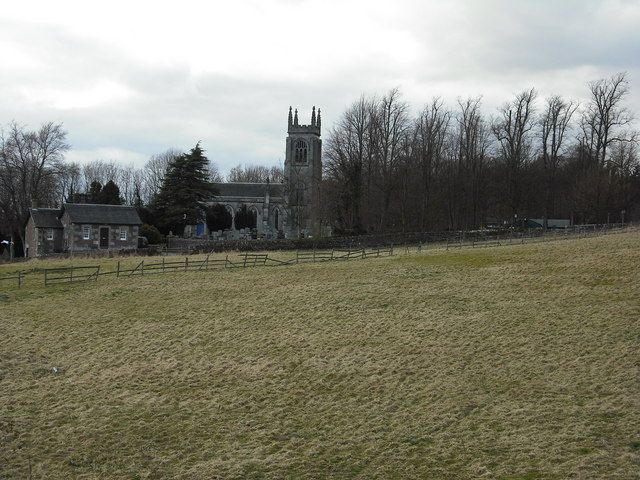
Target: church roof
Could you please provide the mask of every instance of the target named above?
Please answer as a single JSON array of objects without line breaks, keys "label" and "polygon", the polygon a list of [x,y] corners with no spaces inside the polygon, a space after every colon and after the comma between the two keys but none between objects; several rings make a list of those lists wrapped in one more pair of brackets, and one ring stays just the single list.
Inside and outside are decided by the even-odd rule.
[{"label": "church roof", "polygon": [[63,227],[58,217],[61,209],[43,208],[31,208],[31,214],[35,227],[40,228],[63,228]]},{"label": "church roof", "polygon": [[230,197],[247,198],[265,198],[268,189],[270,197],[283,197],[283,184],[277,183],[250,183],[228,182],[213,183],[219,193],[216,198]]}]

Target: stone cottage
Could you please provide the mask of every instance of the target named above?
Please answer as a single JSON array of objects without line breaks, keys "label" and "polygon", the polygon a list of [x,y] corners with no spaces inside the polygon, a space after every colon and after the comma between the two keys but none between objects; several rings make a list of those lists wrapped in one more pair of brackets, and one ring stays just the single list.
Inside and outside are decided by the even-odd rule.
[{"label": "stone cottage", "polygon": [[25,236],[26,242],[26,255],[31,258],[51,253],[64,252],[70,253],[97,250],[129,250],[136,249],[139,228],[142,223],[135,208],[131,206],[92,204],[79,204],[67,203],[60,209],[32,209]]}]

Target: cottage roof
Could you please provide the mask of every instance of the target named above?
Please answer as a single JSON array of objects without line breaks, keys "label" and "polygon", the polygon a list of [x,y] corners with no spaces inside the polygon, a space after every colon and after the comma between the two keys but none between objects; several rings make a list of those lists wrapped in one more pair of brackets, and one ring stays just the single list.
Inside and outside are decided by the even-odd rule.
[{"label": "cottage roof", "polygon": [[63,211],[67,211],[71,223],[82,224],[108,224],[131,225],[139,225],[142,223],[134,206],[94,204],[78,204],[68,203],[63,205]]},{"label": "cottage roof", "polygon": [[58,217],[61,209],[45,208],[32,208],[30,212],[36,228],[51,228],[62,229],[63,227]]},{"label": "cottage roof", "polygon": [[283,193],[283,184],[277,183],[253,183],[231,182],[219,182],[213,184],[219,193],[216,198],[225,197],[259,198],[265,198],[267,190],[268,190],[271,197],[282,197]]}]

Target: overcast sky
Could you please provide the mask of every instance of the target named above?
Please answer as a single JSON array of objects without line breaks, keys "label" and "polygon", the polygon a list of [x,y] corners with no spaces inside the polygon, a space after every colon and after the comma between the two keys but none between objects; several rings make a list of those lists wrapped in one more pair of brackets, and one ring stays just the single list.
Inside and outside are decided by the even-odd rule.
[{"label": "overcast sky", "polygon": [[65,123],[72,149],[66,157],[72,161],[111,160],[142,166],[149,156],[172,147],[185,151],[200,140],[210,159],[224,172],[239,163],[271,165],[283,162],[288,106],[299,107],[302,122],[308,123],[312,105],[322,107],[324,134],[338,117],[361,94],[383,93],[396,86],[416,109],[435,96],[442,96],[452,107],[458,97],[483,95],[484,110],[488,115],[517,92],[534,85],[542,96],[557,92],[575,100],[586,99],[586,82],[621,71],[628,71],[632,85],[628,106],[640,116],[640,0],[425,0],[349,1],[345,0],[157,1],[21,1],[3,2],[0,11],[0,124],[13,120],[34,127],[51,120]]}]

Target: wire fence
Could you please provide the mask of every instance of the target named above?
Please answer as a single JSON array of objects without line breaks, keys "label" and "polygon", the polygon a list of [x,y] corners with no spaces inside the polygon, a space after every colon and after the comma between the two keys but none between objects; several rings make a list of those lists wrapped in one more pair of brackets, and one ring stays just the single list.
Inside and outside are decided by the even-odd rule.
[{"label": "wire fence", "polygon": [[300,264],[343,261],[393,256],[397,253],[424,253],[431,249],[446,249],[483,248],[564,240],[624,232],[628,229],[628,225],[586,225],[579,228],[558,230],[535,230],[496,232],[458,232],[439,241],[410,243],[369,248],[353,248],[318,250],[300,250],[292,252],[275,252],[258,253],[244,252],[222,258],[211,253],[202,258],[185,257],[179,260],[174,257],[164,257],[160,259],[142,259],[139,263],[124,265],[119,261],[110,270],[101,265],[77,266],[47,268],[31,271],[22,271],[0,276],[0,286],[21,288],[27,283],[36,285],[40,280],[46,287],[62,284],[84,283],[94,281],[103,276],[128,277],[183,272],[293,265]]}]

